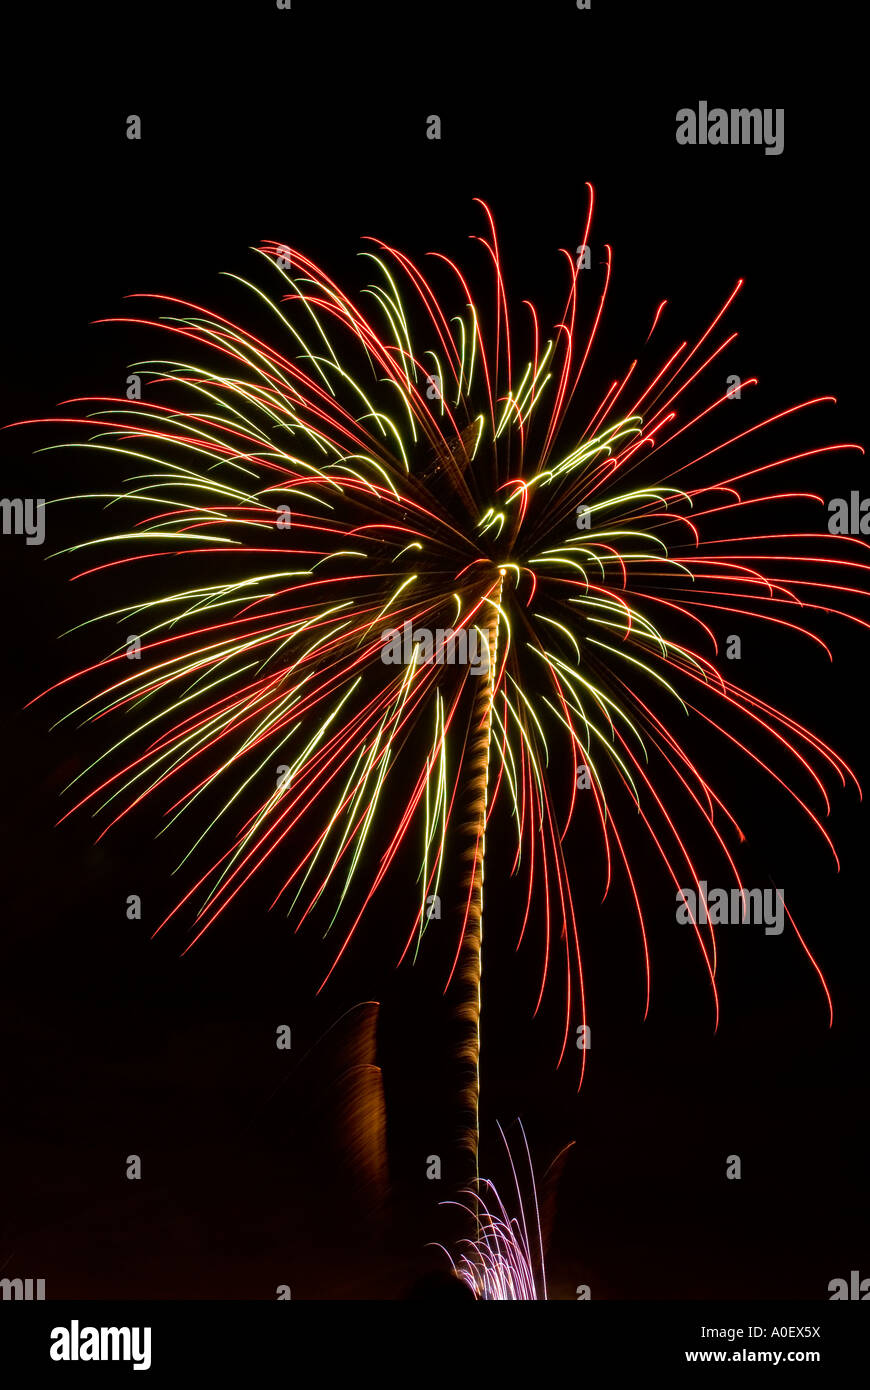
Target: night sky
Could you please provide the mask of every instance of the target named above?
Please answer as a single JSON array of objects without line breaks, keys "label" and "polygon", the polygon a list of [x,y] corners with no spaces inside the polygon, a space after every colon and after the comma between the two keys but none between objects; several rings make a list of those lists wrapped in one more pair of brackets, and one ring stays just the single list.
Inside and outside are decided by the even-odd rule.
[{"label": "night sky", "polygon": [[[565,281],[558,251],[581,240],[586,179],[596,187],[595,241],[615,248],[612,287],[595,372],[602,382],[633,358],[661,299],[687,334],[744,278],[729,365],[761,380],[748,422],[812,395],[835,394],[839,406],[768,436],[769,456],[862,437],[864,281],[857,96],[838,49],[837,4],[805,21],[796,7],[762,6],[711,22],[689,6],[480,6],[472,21],[463,7],[303,4],[283,13],[261,0],[254,6],[136,6],[103,20],[93,8],[31,14],[10,52],[28,81],[2,97],[6,173],[3,422],[52,414],[63,399],[120,392],[143,341],[133,328],[93,323],[123,312],[123,296],[143,289],[181,295],[230,314],[240,301],[220,272],[252,273],[252,247],[269,237],[301,248],[345,285],[362,285],[358,238],[373,233],[417,256],[432,248],[457,256],[483,226],[475,195],[490,203],[499,225],[510,292],[558,315]],[[283,1283],[295,1298],[400,1299],[446,1260],[430,1243],[450,1237],[449,1179],[426,1181],[426,1155],[450,1153],[450,1103],[443,1066],[452,924],[397,970],[413,880],[395,875],[326,990],[316,993],[333,958],[316,925],[297,934],[257,882],[187,956],[183,929],[150,936],[177,894],[178,837],[155,838],[159,816],[146,806],[99,842],[86,812],[59,825],[62,787],[103,747],[100,728],[50,727],[67,708],[61,694],[24,708],[45,687],[102,654],[98,632],[60,633],[113,601],[53,553],[97,529],[96,505],[57,509],[45,547],[0,537],[4,602],[3,901],[0,936],[0,1275],[44,1276],[49,1298],[272,1298]],[[495,819],[487,866],[482,1063],[483,1167],[504,1176],[497,1126],[521,1118],[540,1169],[573,1140],[558,1192],[548,1264],[550,1297],[570,1299],[587,1283],[594,1299],[827,1298],[828,1283],[867,1261],[866,806],[828,779],[841,872],[787,795],[721,743],[688,729],[687,745],[742,818],[747,883],[778,884],[824,972],[835,1004],[832,1030],[819,980],[794,937],[721,931],[719,1031],[701,956],[675,926],[672,889],[638,834],[634,851],[650,912],[653,1002],[645,1022],[642,944],[622,885],[603,902],[599,841],[578,827],[566,846],[578,896],[592,1042],[587,1077],[578,1096],[576,1051],[557,1071],[562,1019],[558,987],[535,1015],[542,945],[532,929],[517,952],[516,892],[497,866],[508,827]],[[865,635],[833,620],[818,623],[836,658],[781,631],[745,624],[741,680],[833,744],[867,784]],[[785,109],[785,149],[678,147],[674,113],[699,102]],[[3,496],[67,496],[90,481],[73,454],[32,452],[58,435],[23,428],[2,434]],[[389,1186],[361,1174],[344,1126],[349,1064],[365,1055],[381,1070]],[[862,456],[826,454],[795,470],[795,484],[831,499],[865,487]],[[126,920],[126,896],[142,895],[143,920]],[[126,1180],[126,1155],[142,1156],[142,1181]],[[128,114],[142,116],[142,141],[124,138]],[[724,1178],[729,1154],[742,1156],[742,1180]],[[429,114],[441,115],[442,140],[425,139]],[[292,1027],[292,1051],[275,1049],[280,1024]]]}]

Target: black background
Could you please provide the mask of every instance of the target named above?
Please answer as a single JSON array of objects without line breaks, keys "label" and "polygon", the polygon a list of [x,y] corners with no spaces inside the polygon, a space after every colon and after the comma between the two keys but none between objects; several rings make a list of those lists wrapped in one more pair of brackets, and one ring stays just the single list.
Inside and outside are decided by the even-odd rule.
[{"label": "black background", "polygon": [[[118,392],[141,348],[133,331],[92,322],[121,312],[124,294],[155,289],[224,308],[233,299],[218,272],[252,270],[250,247],[269,237],[300,247],[338,278],[359,284],[358,238],[370,232],[416,255],[435,247],[456,255],[483,224],[474,196],[487,199],[498,221],[512,293],[559,312],[564,280],[557,249],[580,241],[587,179],[596,189],[595,241],[614,246],[614,277],[602,352],[630,361],[662,297],[688,332],[716,311],[740,275],[747,283],[730,321],[741,333],[728,364],[760,379],[758,411],[830,392],[840,404],[785,442],[862,441],[866,304],[860,178],[864,128],[843,7],[760,6],[710,15],[688,6],[451,6],[302,4],[283,12],[257,4],[37,11],[6,36],[3,421],[43,416],[74,395]],[[270,1298],[282,1282],[298,1297],[396,1297],[443,1258],[425,1246],[444,1233],[424,1157],[449,1149],[437,1061],[447,945],[394,972],[398,919],[387,897],[328,989],[314,998],[328,961],[315,932],[294,937],[256,888],[195,951],[181,959],[179,937],[149,940],[175,861],[145,812],[95,847],[86,815],[55,828],[61,787],[99,744],[72,724],[48,732],[64,705],[26,702],[89,657],[91,638],[57,636],[89,612],[50,536],[42,550],[4,537],[3,838],[0,1275],[46,1277],[48,1297]],[[852,790],[835,794],[830,828],[841,853],[842,873],[770,785],[717,748],[710,767],[746,820],[750,853],[786,894],[834,994],[834,1029],[810,965],[792,939],[730,945],[722,960],[718,1033],[700,958],[674,939],[669,896],[654,931],[653,1009],[645,1023],[638,933],[618,891],[600,910],[593,892],[583,938],[593,1040],[588,1077],[578,1098],[573,1058],[558,1073],[559,1000],[532,1019],[539,963],[534,943],[515,956],[507,887],[489,877],[487,949],[483,1045],[484,1163],[499,1164],[494,1122],[521,1115],[540,1163],[572,1139],[550,1259],[550,1295],[570,1298],[582,1282],[600,1299],[826,1298],[829,1280],[870,1266],[866,1237],[865,811]],[[331,1149],[319,1093],[330,1084],[330,1042],[299,1060],[350,1006],[380,1000],[379,1056],[387,1100],[392,1197],[388,1219],[371,1229]],[[816,649],[758,632],[745,642],[742,680],[834,743],[866,782],[864,646],[860,629],[829,623],[834,666]],[[785,108],[785,153],[675,145],[675,110],[698,103]],[[72,455],[35,455],[38,430],[3,434],[4,496],[52,496],[78,489]],[[853,453],[818,458],[801,478],[827,498],[863,486],[864,458]],[[294,1027],[292,1062],[273,1046],[278,1023]],[[79,506],[63,545],[94,529]],[[126,921],[125,897],[142,894],[146,920]],[[125,1180],[128,1153],[143,1155],[143,1181]],[[742,1181],[725,1181],[725,1157],[742,1156]],[[574,844],[577,878],[600,874]],[[129,113],[143,119],[141,142],[124,138]],[[442,117],[441,142],[424,138],[429,113]]]}]

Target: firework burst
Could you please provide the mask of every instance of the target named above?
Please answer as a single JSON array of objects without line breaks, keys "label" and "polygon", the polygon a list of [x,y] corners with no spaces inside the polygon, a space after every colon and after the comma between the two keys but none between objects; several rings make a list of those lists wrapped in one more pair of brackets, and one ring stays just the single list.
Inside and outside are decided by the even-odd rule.
[{"label": "firework burst", "polygon": [[[518,942],[534,918],[542,993],[555,975],[565,990],[559,1062],[587,1012],[577,907],[565,851],[571,822],[583,819],[585,851],[597,833],[602,895],[619,878],[634,902],[647,1007],[651,985],[647,927],[625,825],[642,826],[675,887],[702,881],[685,833],[686,817],[703,825],[741,883],[732,852],[743,836],[735,815],[684,746],[686,724],[768,772],[826,839],[827,781],[853,777],[844,760],[815,734],[735,681],[720,651],[715,620],[738,615],[820,641],[811,624],[864,590],[864,542],[812,532],[782,533],[782,510],[822,500],[775,481],[794,464],[853,445],[831,445],[753,461],[760,433],[832,398],[809,399],[709,442],[706,432],[729,397],[714,369],[736,335],[722,327],[739,285],[693,339],[666,340],[666,301],[639,330],[642,352],[603,392],[587,386],[611,276],[607,246],[598,277],[564,251],[568,294],[551,331],[532,303],[508,298],[493,218],[484,204],[485,235],[474,240],[491,291],[480,301],[470,271],[438,252],[421,268],[404,253],[372,238],[363,254],[373,281],[355,298],[301,252],[264,242],[258,282],[240,281],[272,327],[258,334],[196,304],[154,295],[155,315],[121,320],[161,330],[168,350],[140,365],[144,399],[89,399],[82,413],[62,418],[90,435],[55,447],[87,449],[124,468],[125,483],[99,495],[126,523],[69,549],[93,555],[81,574],[101,574],[119,596],[102,618],[138,635],[139,660],[124,645],[59,685],[89,683],[64,716],[118,730],[72,786],[74,805],[101,817],[102,834],[139,807],[185,833],[186,890],[167,918],[187,923],[191,948],[269,862],[280,876],[275,898],[299,929],[317,909],[332,945],[327,980],[399,862],[415,861],[419,894],[409,909],[402,958],[417,954],[448,879],[455,906],[453,985],[462,1099],[462,1144],[476,1154],[483,887],[487,826],[498,813],[514,838],[501,867],[516,878]],[[718,1016],[715,931],[703,917],[693,927]],[[124,601],[125,580],[145,574],[150,598]],[[384,658],[399,633],[408,645],[396,665]],[[820,968],[791,923],[827,994]],[[590,243],[592,190],[582,242]]]},{"label": "firework burst", "polygon": [[[544,1230],[531,1157],[525,1132],[519,1123],[524,1161],[524,1182],[502,1127],[498,1127],[510,1168],[514,1197],[512,1204],[518,1214],[513,1216],[491,1180],[480,1179],[462,1194],[469,1199],[468,1204],[454,1203],[474,1219],[477,1234],[475,1238],[463,1240],[456,1259],[440,1246],[450,1261],[454,1274],[468,1286],[479,1301],[547,1301]],[[566,1155],[565,1149],[547,1172],[560,1172]]]}]

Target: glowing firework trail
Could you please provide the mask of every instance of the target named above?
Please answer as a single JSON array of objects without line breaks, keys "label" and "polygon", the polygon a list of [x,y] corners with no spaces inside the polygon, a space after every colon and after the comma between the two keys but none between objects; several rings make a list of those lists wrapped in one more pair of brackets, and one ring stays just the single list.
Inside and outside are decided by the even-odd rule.
[{"label": "glowing firework trail", "polygon": [[[481,1301],[526,1301],[547,1299],[544,1234],[532,1163],[525,1132],[519,1124],[527,1172],[525,1197],[515,1161],[502,1128],[498,1126],[510,1167],[518,1215],[512,1216],[491,1180],[478,1180],[465,1193],[471,1204],[453,1203],[475,1217],[477,1237],[461,1241],[459,1257],[455,1259],[444,1248],[454,1272]],[[568,1150],[563,1150],[549,1170],[560,1172]]]},{"label": "glowing firework trail", "polygon": [[460,858],[467,866],[467,880],[464,895],[464,918],[460,943],[461,956],[455,1015],[458,1035],[456,1051],[460,1072],[458,1089],[460,1118],[459,1145],[470,1157],[477,1177],[479,1132],[480,1056],[483,896],[483,881],[495,680],[498,655],[498,621],[503,583],[501,575],[486,633],[486,648],[489,668],[487,679],[479,683],[472,714],[470,737],[465,759],[469,819],[460,827],[466,844]]},{"label": "glowing firework trail", "polygon": [[[376,277],[356,301],[302,253],[268,242],[259,251],[277,294],[234,276],[269,325],[256,333],[190,302],[155,296],[161,317],[123,320],[158,329],[173,348],[136,368],[145,384],[143,401],[99,397],[71,421],[91,431],[76,447],[128,471],[125,487],[97,493],[122,523],[80,546],[120,596],[105,617],[141,638],[141,659],[124,647],[58,684],[89,683],[67,715],[120,731],[75,782],[76,801],[112,826],[138,808],[162,808],[168,826],[188,827],[189,886],[173,910],[192,922],[188,950],[269,863],[281,869],[277,895],[298,928],[317,909],[336,940],[328,979],[395,866],[415,856],[419,890],[401,956],[416,955],[445,890],[459,907],[454,970],[462,1144],[476,1162],[484,846],[494,813],[512,826],[520,943],[534,912],[541,985],[560,974],[565,1008],[558,1060],[565,1058],[573,1020],[587,1020],[579,927],[565,855],[568,828],[581,819],[585,866],[600,862],[604,897],[618,868],[636,909],[647,1008],[651,970],[644,911],[624,833],[625,809],[645,830],[675,887],[700,883],[684,825],[701,822],[741,883],[730,846],[743,837],[735,815],[684,746],[686,725],[765,768],[819,829],[829,804],[822,774],[853,777],[843,760],[815,734],[722,672],[714,620],[738,615],[821,642],[809,624],[865,589],[864,541],[777,529],[783,505],[816,507],[822,499],[772,482],[788,466],[852,445],[814,447],[759,463],[739,460],[764,428],[817,409],[828,397],[808,400],[693,449],[728,396],[707,382],[732,338],[720,325],[740,286],[696,338],[658,348],[668,317],[659,303],[640,358],[597,399],[581,381],[603,320],[611,252],[603,248],[603,286],[581,313],[579,292],[596,281],[566,253],[569,293],[549,337],[532,303],[509,304],[492,216],[486,208],[488,235],[476,239],[493,283],[492,304],[479,304],[460,265],[437,253],[427,274],[404,253],[373,239],[364,254]],[[715,932],[706,919],[693,926],[718,1017]],[[484,678],[454,656],[473,638],[493,656]],[[386,640],[410,631],[414,659],[386,664]],[[154,573],[146,598],[123,597],[127,582]],[[592,190],[583,241],[590,244]]]}]

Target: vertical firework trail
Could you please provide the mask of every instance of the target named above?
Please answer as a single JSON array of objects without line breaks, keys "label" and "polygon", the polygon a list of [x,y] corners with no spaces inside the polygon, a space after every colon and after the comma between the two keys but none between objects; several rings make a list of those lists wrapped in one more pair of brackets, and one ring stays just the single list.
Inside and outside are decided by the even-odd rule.
[{"label": "vertical firework trail", "polygon": [[458,1073],[459,1149],[465,1183],[479,1179],[481,1007],[482,943],[486,833],[495,682],[498,657],[498,624],[504,577],[501,570],[485,633],[488,664],[486,680],[480,681],[474,702],[466,757],[463,761],[465,779],[460,857],[463,874],[464,919],[456,968],[456,1001],[453,1013],[456,1034],[455,1055]]}]

